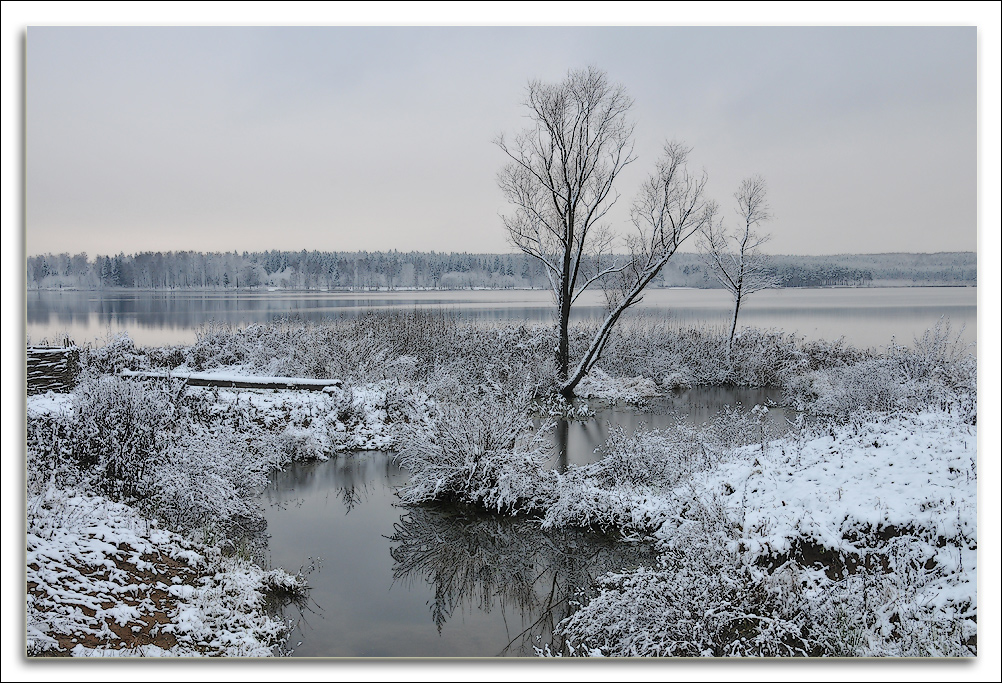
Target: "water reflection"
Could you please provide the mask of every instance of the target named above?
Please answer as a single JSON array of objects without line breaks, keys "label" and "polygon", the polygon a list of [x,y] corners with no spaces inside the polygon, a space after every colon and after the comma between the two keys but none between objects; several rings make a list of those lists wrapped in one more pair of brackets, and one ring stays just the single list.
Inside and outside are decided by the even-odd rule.
[{"label": "water reflection", "polygon": [[320,463],[297,463],[272,476],[272,483],[262,495],[269,534],[266,564],[288,569],[311,568],[308,578],[311,587],[308,603],[281,605],[278,613],[295,625],[289,644],[295,656],[464,656],[533,655],[532,646],[550,640],[553,627],[570,612],[570,601],[601,573],[650,560],[650,548],[576,530],[542,532],[536,522],[481,514],[468,510],[440,507],[399,507],[393,490],[408,478],[384,453],[354,453]]},{"label": "water reflection", "polygon": [[[38,291],[26,292],[27,333],[35,340],[59,337],[65,332],[79,343],[96,341],[108,333],[126,331],[140,344],[192,343],[197,328],[211,321],[241,326],[291,316],[313,321],[340,315],[352,316],[379,309],[446,308],[467,319],[486,321],[521,320],[552,323],[553,302],[549,292],[516,290],[433,292],[329,293],[313,292],[264,292]],[[976,340],[976,288],[944,288],[800,289],[764,291],[749,300],[742,310],[740,324],[796,332],[811,339],[844,337],[857,346],[885,346],[893,338],[906,344],[933,326],[942,315],[950,319],[956,331],[966,324],[965,341]],[[724,325],[729,318],[732,303],[723,290],[652,290],[630,315],[648,315],[659,318],[669,317],[680,325]],[[572,312],[575,320],[600,318],[604,311],[600,293],[586,293]]]},{"label": "water reflection", "polygon": [[[394,491],[409,478],[385,453],[360,451],[318,463],[294,463],[272,476],[269,488],[262,494],[269,531],[267,563],[294,571],[310,566],[310,603],[284,605],[282,616],[296,625],[290,644],[297,656],[462,656],[533,655],[533,646],[553,642],[553,628],[571,612],[572,602],[603,573],[654,561],[650,548],[579,530],[541,530],[535,521],[489,515],[465,508],[434,506],[400,507]],[[749,408],[781,399],[778,390],[718,388],[693,390],[656,399],[643,406],[600,406],[591,420],[559,421],[553,433],[557,467],[594,461],[611,428],[619,426],[632,433],[641,428],[671,427],[680,413],[696,424],[707,421],[725,405]],[[794,413],[773,406],[767,416],[780,430]]]},{"label": "water reflection", "polygon": [[605,572],[654,562],[653,548],[645,544],[629,544],[580,530],[541,530],[537,522],[523,519],[492,516],[456,507],[410,507],[395,526],[390,538],[394,580],[409,584],[422,581],[432,588],[433,599],[428,602],[431,620],[439,631],[455,613],[469,610],[500,611],[508,628],[506,643],[499,643],[498,655],[531,656],[540,643],[562,644],[554,640],[553,630],[573,609],[572,603]]},{"label": "water reflection", "polygon": [[[584,400],[594,411],[594,416],[584,420],[555,420],[554,428],[549,435],[554,453],[549,465],[558,469],[565,469],[570,465],[585,465],[599,460],[603,455],[600,449],[607,441],[611,427],[622,427],[629,435],[645,429],[665,429],[673,427],[681,416],[695,426],[709,422],[724,408],[749,410],[756,405],[769,406],[769,411],[764,418],[772,434],[781,434],[787,430],[788,424],[796,420],[797,411],[783,406],[783,390],[778,388],[714,387],[697,387],[650,399],[640,406],[624,404],[608,405],[592,400]],[[535,419],[535,427],[539,427],[543,420]]]}]

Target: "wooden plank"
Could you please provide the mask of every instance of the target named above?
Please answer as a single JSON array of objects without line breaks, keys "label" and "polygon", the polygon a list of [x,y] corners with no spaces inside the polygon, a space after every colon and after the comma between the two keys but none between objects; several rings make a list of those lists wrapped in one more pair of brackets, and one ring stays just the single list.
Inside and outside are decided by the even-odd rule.
[{"label": "wooden plank", "polygon": [[281,377],[257,378],[249,377],[237,379],[192,373],[176,374],[157,372],[129,371],[122,371],[120,376],[138,379],[167,379],[171,378],[184,380],[188,385],[224,388],[273,389],[304,391],[322,391],[328,388],[338,388],[342,386],[342,380],[322,380],[306,378]]}]

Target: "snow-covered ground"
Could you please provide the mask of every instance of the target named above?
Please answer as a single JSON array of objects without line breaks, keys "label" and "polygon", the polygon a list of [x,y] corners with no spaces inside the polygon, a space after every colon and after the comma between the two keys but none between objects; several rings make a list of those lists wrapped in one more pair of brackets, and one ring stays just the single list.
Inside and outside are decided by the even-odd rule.
[{"label": "snow-covered ground", "polygon": [[[859,552],[863,549],[855,538],[883,530],[905,531],[930,543],[930,551],[951,574],[966,569],[970,574],[960,578],[973,598],[977,535],[977,426],[958,423],[949,413],[924,413],[915,415],[892,416],[832,429],[830,434],[799,442],[787,439],[768,443],[764,455],[758,446],[745,447],[741,456],[695,478],[693,487],[720,492],[731,517],[740,516],[749,553],[786,554],[798,538],[838,551]],[[933,550],[940,540],[958,544],[957,554],[937,553]]]},{"label": "snow-covered ground", "polygon": [[[977,428],[944,411],[898,415],[873,415],[850,424],[829,427],[827,434],[785,438],[732,450],[718,463],[670,487],[607,484],[590,474],[602,472],[600,466],[569,473],[559,481],[560,495],[545,516],[550,523],[579,519],[590,509],[596,520],[612,519],[625,526],[652,527],[665,553],[663,567],[607,576],[600,594],[570,620],[565,633],[598,654],[781,654],[779,634],[755,643],[725,629],[712,635],[711,621],[685,625],[690,615],[680,605],[697,614],[729,615],[724,621],[754,620],[784,625],[785,640],[797,643],[793,651],[862,656],[972,655],[977,653]],[[729,594],[736,584],[746,588]]]},{"label": "snow-covered ground", "polygon": [[286,624],[264,612],[266,590],[301,590],[301,580],[279,569],[266,572],[245,559],[221,556],[217,550],[195,544],[178,535],[158,528],[126,505],[98,497],[50,487],[28,496],[27,559],[27,648],[29,654],[88,656],[269,656],[282,644]]}]

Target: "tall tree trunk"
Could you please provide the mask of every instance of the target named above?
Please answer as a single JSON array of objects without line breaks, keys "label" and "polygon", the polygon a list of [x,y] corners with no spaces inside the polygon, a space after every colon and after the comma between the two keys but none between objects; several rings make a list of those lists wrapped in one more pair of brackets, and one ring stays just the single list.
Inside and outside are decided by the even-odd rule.
[{"label": "tall tree trunk", "polygon": [[558,379],[561,383],[565,382],[568,376],[569,368],[569,328],[570,306],[569,297],[565,297],[561,304],[559,314],[558,337],[558,342],[556,358]]},{"label": "tall tree trunk", "polygon": [[741,300],[741,295],[740,291],[736,294],[735,301],[735,306],[730,334],[727,348],[728,358],[730,357],[736,330],[736,326]]},{"label": "tall tree trunk", "polygon": [[[573,283],[571,279],[571,251],[568,247],[564,252],[562,263],[562,273],[559,285],[559,335],[557,357],[558,382],[563,383],[567,381],[569,370],[569,322],[573,293]],[[567,225],[565,229],[565,240],[568,245],[573,244],[574,226],[572,216],[567,219]]]}]

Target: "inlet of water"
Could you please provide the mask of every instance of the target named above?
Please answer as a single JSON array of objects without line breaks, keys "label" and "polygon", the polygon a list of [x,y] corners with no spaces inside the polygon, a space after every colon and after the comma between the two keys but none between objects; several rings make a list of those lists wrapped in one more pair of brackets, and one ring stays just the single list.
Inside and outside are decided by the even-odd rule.
[{"label": "inlet of water", "polygon": [[[534,520],[493,515],[453,506],[399,506],[395,491],[408,477],[385,452],[361,452],[341,455],[327,462],[295,463],[275,475],[262,497],[268,526],[268,562],[292,570],[309,568],[310,596],[306,606],[285,606],[283,615],[296,624],[289,644],[296,656],[347,657],[432,657],[533,656],[534,648],[553,641],[553,626],[570,614],[571,604],[604,573],[655,561],[653,548],[584,530],[541,530]],[[659,398],[642,407],[618,406],[599,408],[590,420],[561,422],[553,432],[556,467],[595,461],[610,429],[664,428],[674,424],[679,412],[695,423],[708,420],[725,405],[751,407],[779,399],[775,391],[713,388]],[[778,427],[792,414],[774,406],[768,414]]]}]

